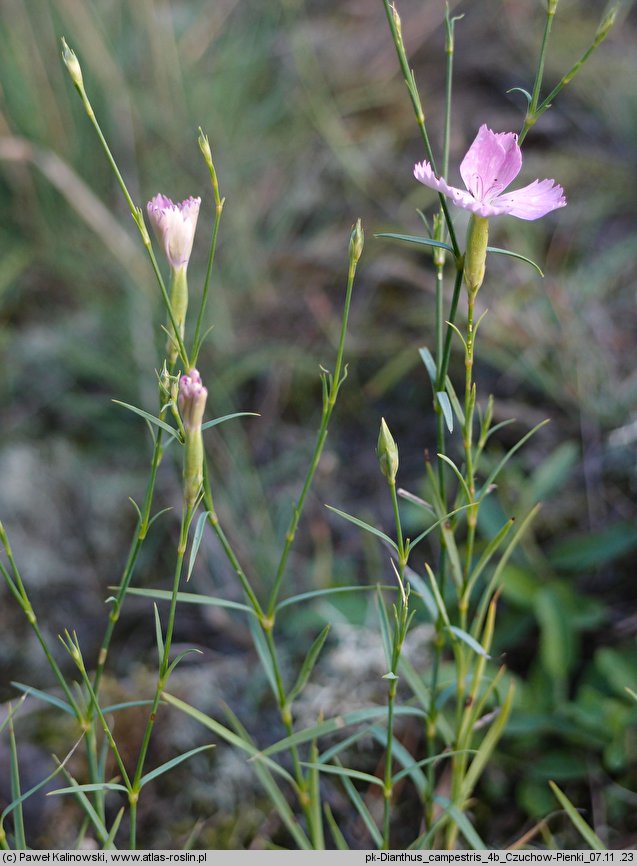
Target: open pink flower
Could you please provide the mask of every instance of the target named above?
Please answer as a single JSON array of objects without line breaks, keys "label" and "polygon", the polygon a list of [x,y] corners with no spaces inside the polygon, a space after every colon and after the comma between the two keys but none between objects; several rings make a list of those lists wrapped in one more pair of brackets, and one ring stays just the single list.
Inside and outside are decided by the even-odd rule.
[{"label": "open pink flower", "polygon": [[509,193],[503,192],[521,171],[522,157],[516,133],[495,133],[483,124],[460,166],[460,173],[467,190],[462,190],[451,186],[442,178],[437,178],[427,161],[415,165],[414,175],[421,183],[449,197],[458,206],[485,218],[506,214],[527,220],[535,220],[556,209],[566,205],[563,188],[551,179],[536,180],[527,186]]},{"label": "open pink flower", "polygon": [[191,197],[178,204],[174,204],[172,200],[161,194],[158,194],[146,204],[148,215],[158,240],[163,246],[171,267],[175,269],[187,266],[191,254],[201,201],[199,197]]}]

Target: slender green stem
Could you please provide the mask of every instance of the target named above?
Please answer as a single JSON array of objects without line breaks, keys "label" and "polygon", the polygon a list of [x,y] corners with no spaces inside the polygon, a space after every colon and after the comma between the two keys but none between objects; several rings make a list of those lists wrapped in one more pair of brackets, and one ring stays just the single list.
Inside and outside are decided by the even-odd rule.
[{"label": "slender green stem", "polygon": [[544,31],[540,51],[535,79],[530,103],[529,103],[523,125],[518,138],[518,143],[521,145],[530,129],[536,122],[538,115],[537,111],[540,95],[544,71],[545,59],[547,50],[553,21],[555,14],[555,9],[550,3],[547,8]]},{"label": "slender green stem", "polygon": [[166,684],[170,670],[170,654],[173,636],[179,587],[187,544],[188,531],[192,517],[192,509],[183,507],[180,534],[171,597],[168,621],[164,638],[164,645],[159,667],[157,683],[150,712],[144,732],[129,797],[131,826],[130,831],[131,848],[134,848],[136,840],[136,806],[141,788],[141,781],[145,762],[163,690]]},{"label": "slender green stem", "polygon": [[[434,157],[426,127],[425,116],[416,85],[413,73],[409,66],[396,14],[389,0],[383,0],[389,26],[400,65],[411,100],[417,122],[423,142],[426,156],[432,167],[433,171],[437,174]],[[439,193],[440,205],[444,216],[452,247],[456,258],[460,257],[461,253],[454,227],[445,197]]]},{"label": "slender green stem", "polygon": [[442,361],[440,372],[437,384],[437,390],[444,390],[446,379],[448,372],[451,350],[451,345],[453,333],[453,328],[450,326],[454,323],[461,292],[463,280],[463,268],[459,267],[456,273],[452,299],[445,337]]},{"label": "slender green stem", "polygon": [[393,792],[392,775],[392,767],[393,729],[394,709],[397,684],[397,680],[391,680],[388,691],[387,722],[387,737],[385,755],[384,784],[383,837],[383,850],[388,850],[390,846],[391,810]]},{"label": "slender green stem", "polygon": [[[475,295],[469,292],[465,365],[465,423],[463,433],[463,440],[465,456],[465,469],[467,485],[472,504],[475,499],[475,481],[473,451],[473,434],[475,399],[475,386],[473,382],[473,371],[475,340],[475,331],[473,322]],[[469,577],[473,553],[477,519],[478,503],[469,508],[467,512],[467,538],[465,568],[465,584]],[[462,611],[462,605],[460,613],[466,618],[466,610]],[[462,629],[467,624],[461,624]]]},{"label": "slender green stem", "polygon": [[206,275],[203,288],[201,302],[197,318],[193,343],[193,356],[192,365],[196,366],[200,346],[201,332],[205,313],[207,306],[212,269],[216,251],[216,247],[221,218],[223,207],[223,201],[216,201],[215,217],[209,254]]},{"label": "slender green stem", "polygon": [[298,501],[293,508],[293,512],[286,533],[284,543],[268,605],[268,616],[273,617],[287,562],[307,495],[309,491],[322,454],[328,431],[328,427],[340,389],[345,377],[343,373],[343,359],[354,279],[356,271],[357,260],[350,253],[350,259],[345,300],[337,356],[334,371],[330,378],[330,387],[323,404],[322,415],[313,454]]}]

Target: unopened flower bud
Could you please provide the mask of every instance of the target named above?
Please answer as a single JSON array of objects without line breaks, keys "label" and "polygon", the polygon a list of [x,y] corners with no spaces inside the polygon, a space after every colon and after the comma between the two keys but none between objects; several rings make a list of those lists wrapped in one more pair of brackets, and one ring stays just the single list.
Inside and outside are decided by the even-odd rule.
[{"label": "unopened flower bud", "polygon": [[184,498],[187,508],[193,508],[199,495],[203,481],[203,464],[204,456],[201,426],[208,394],[207,390],[202,384],[198,370],[194,369],[180,378],[179,388],[178,405],[184,428],[185,438],[185,446],[183,470]]},{"label": "unopened flower bud", "polygon": [[69,47],[64,37],[62,37],[62,57],[73,82],[76,87],[81,90],[83,87],[83,80],[81,68],[75,52],[71,49]]},{"label": "unopened flower bud", "polygon": [[199,130],[198,144],[206,163],[209,168],[213,166],[211,150],[208,137],[200,127]]},{"label": "unopened flower bud", "polygon": [[600,45],[608,35],[614,25],[620,5],[620,2],[616,2],[608,11],[600,23],[594,38],[594,43],[595,47]]},{"label": "unopened flower bud", "polygon": [[488,219],[472,212],[468,226],[464,268],[464,280],[470,295],[475,296],[483,281],[485,273],[488,238]]},{"label": "unopened flower bud", "polygon": [[364,233],[360,218],[359,218],[353,228],[351,234],[349,250],[350,259],[353,263],[357,263],[362,255],[364,244]]},{"label": "unopened flower bud", "polygon": [[391,3],[391,11],[392,17],[398,37],[402,42],[402,26],[401,19],[394,3]]},{"label": "unopened flower bud", "polygon": [[376,452],[378,458],[381,471],[391,484],[395,483],[395,479],[397,474],[399,464],[398,449],[397,445],[390,432],[384,419],[382,417]]},{"label": "unopened flower bud", "polygon": [[554,16],[556,12],[559,0],[547,0],[547,11],[548,15]]}]

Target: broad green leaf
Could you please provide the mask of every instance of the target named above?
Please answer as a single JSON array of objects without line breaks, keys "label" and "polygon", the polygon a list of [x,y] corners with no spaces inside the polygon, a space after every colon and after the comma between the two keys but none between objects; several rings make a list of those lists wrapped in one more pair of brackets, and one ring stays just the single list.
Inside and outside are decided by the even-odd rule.
[{"label": "broad green leaf", "polygon": [[518,253],[498,248],[487,246],[487,252],[504,255],[510,257],[520,260],[532,266],[542,278],[544,274],[538,265],[530,259]]},{"label": "broad green leaf", "polygon": [[451,434],[453,431],[453,412],[449,397],[445,391],[436,392],[436,397],[441,408],[448,429]]},{"label": "broad green leaf", "polygon": [[395,233],[379,233],[374,235],[375,237],[396,240],[417,245],[445,249],[453,255],[453,248],[448,244],[430,239],[417,236],[399,234]]},{"label": "broad green leaf", "polygon": [[249,412],[236,412],[212,420],[204,423],[201,426],[202,431],[206,430],[232,419],[244,416],[255,416],[259,417],[259,413]]},{"label": "broad green leaf", "polygon": [[287,701],[290,705],[302,691],[307,683],[324,644],[330,629],[330,625],[328,623],[313,642],[306,656],[298,676],[296,683],[288,695]]},{"label": "broad green leaf", "polygon": [[195,563],[199,549],[202,540],[206,522],[211,513],[207,511],[199,516],[192,542],[186,578],[186,582],[189,582]]},{"label": "broad green leaf", "polygon": [[149,782],[173,768],[198,753],[215,748],[214,743],[194,748],[166,762],[143,776],[140,781],[140,788]]},{"label": "broad green leaf", "polygon": [[151,424],[159,427],[169,433],[173,437],[179,440],[180,436],[179,431],[160,419],[134,406],[118,400],[113,400],[113,402],[128,409],[143,418]]},{"label": "broad green leaf", "polygon": [[548,781],[551,789],[562,806],[565,810],[574,826],[592,850],[607,850],[606,846],[599,837],[581,816],[577,810],[566,796],[554,782]]},{"label": "broad green leaf", "polygon": [[36,698],[52,705],[75,717],[75,713],[70,705],[61,699],[41,690],[16,681],[12,681],[11,685],[23,692],[28,696],[31,695]]},{"label": "broad green leaf", "polygon": [[458,638],[465,643],[479,655],[486,659],[490,659],[491,657],[485,650],[478,641],[465,631],[455,626],[449,626],[449,630]]},{"label": "broad green leaf", "polygon": [[[177,592],[177,602],[212,606],[240,610],[255,615],[254,609],[245,604],[211,596],[195,593]],[[165,590],[144,589],[136,588],[129,588],[126,594],[135,596],[170,601],[172,597],[172,592]]]},{"label": "broad green leaf", "polygon": [[390,545],[394,550],[398,550],[396,543],[387,535],[374,527],[362,521],[357,518],[331,506],[326,505],[327,508],[347,520],[380,538]]}]

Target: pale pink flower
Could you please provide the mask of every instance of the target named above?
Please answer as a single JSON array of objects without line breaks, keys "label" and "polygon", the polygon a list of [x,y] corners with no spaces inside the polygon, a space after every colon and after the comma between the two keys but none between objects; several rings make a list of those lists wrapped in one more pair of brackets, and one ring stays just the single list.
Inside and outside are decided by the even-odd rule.
[{"label": "pale pink flower", "polygon": [[414,175],[421,183],[447,196],[458,206],[484,218],[506,214],[527,220],[535,220],[555,209],[566,206],[563,188],[551,179],[536,180],[527,186],[509,193],[503,192],[521,171],[522,156],[516,133],[494,133],[484,123],[460,165],[460,173],[467,190],[462,190],[451,186],[442,178],[436,177],[430,164],[426,161],[415,165]]},{"label": "pale pink flower", "polygon": [[191,197],[176,205],[172,200],[161,194],[157,195],[147,203],[147,212],[159,243],[163,246],[165,253],[172,268],[177,269],[187,266],[191,254],[201,201],[199,197]]},{"label": "pale pink flower", "polygon": [[194,431],[200,428],[202,421],[208,394],[207,389],[203,386],[200,374],[195,368],[180,378],[179,387],[178,404],[185,431]]}]

